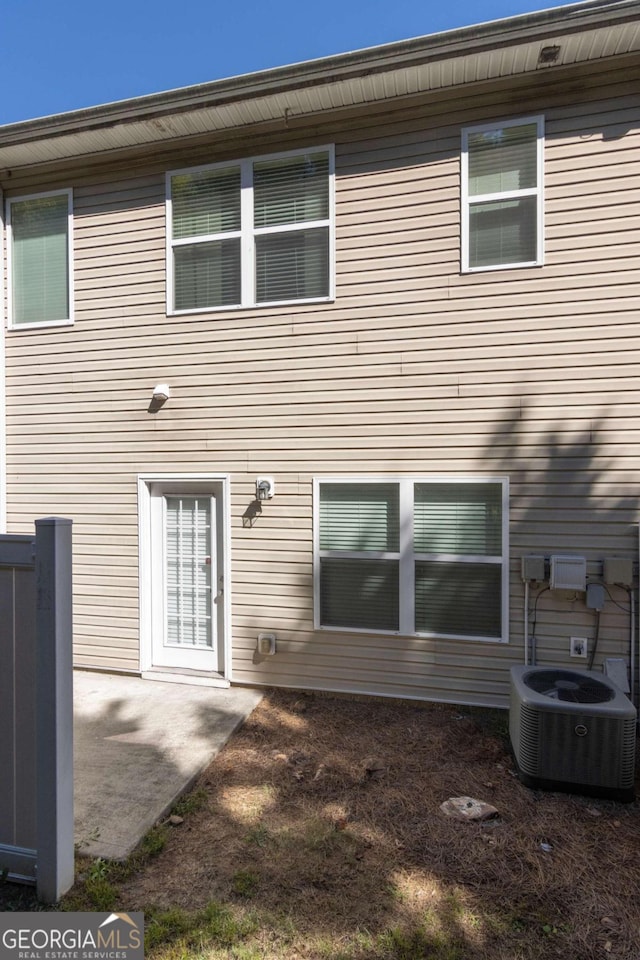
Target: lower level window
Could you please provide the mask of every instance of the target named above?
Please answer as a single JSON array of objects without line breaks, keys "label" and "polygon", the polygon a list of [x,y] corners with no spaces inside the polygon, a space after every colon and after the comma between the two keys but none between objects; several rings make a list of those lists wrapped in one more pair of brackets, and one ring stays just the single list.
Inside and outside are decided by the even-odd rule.
[{"label": "lower level window", "polygon": [[317,480],[315,494],[316,524],[315,558],[316,626],[343,629],[506,641],[507,549],[507,479],[408,479],[392,480]]}]

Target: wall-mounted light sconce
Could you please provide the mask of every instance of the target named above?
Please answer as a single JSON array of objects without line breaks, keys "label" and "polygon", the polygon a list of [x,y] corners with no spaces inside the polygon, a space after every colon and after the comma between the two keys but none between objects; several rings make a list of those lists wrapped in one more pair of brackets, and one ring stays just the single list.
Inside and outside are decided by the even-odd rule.
[{"label": "wall-mounted light sconce", "polygon": [[274,478],[270,477],[258,477],[256,480],[256,499],[260,501],[270,499],[274,496],[275,488]]},{"label": "wall-mounted light sconce", "polygon": [[163,403],[167,401],[170,397],[170,387],[166,384],[162,383],[155,386],[153,391],[152,398],[155,402]]},{"label": "wall-mounted light sconce", "polygon": [[152,397],[148,408],[148,412],[154,414],[159,411],[170,397],[170,389],[168,385],[164,383],[160,383],[155,386],[152,393]]}]

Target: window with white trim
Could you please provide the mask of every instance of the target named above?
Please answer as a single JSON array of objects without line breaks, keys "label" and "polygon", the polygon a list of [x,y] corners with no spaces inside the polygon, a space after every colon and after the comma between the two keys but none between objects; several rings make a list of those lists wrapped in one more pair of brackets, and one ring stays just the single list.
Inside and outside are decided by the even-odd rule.
[{"label": "window with white trim", "polygon": [[171,172],[167,175],[168,313],[182,313],[233,307],[326,300],[331,298],[333,287],[333,148],[322,148]]},{"label": "window with white trim", "polygon": [[508,481],[504,479],[403,478],[391,480],[317,480],[315,486],[315,595],[317,627],[495,641],[507,640]]},{"label": "window with white trim", "polygon": [[493,269],[507,267],[542,265],[543,259],[543,116],[465,128],[462,133],[462,266],[465,271]]},{"label": "window with white trim", "polygon": [[70,190],[9,199],[7,203],[9,327],[64,323],[72,322],[72,194]]}]

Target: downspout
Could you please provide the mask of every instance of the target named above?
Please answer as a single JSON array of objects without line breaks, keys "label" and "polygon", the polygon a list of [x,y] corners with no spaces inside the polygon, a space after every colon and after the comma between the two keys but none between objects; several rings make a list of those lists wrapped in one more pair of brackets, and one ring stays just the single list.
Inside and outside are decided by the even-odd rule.
[{"label": "downspout", "polygon": [[[630,616],[631,620],[630,625],[630,699],[633,704],[637,706],[635,687],[635,667],[636,661],[635,638],[636,625],[635,620],[635,592],[634,579],[632,575],[628,592],[630,600]],[[639,540],[639,558],[640,556],[640,523],[638,524]],[[640,645],[640,628],[638,634],[638,641]],[[637,720],[638,725],[640,725],[640,715]],[[639,696],[640,694],[640,675],[639,677]],[[640,646],[639,648],[639,660],[640,658]]]},{"label": "downspout", "polygon": [[529,648],[528,625],[529,590],[529,581],[525,579],[524,584],[524,662],[525,666],[529,666]]},{"label": "downspout", "polygon": [[632,703],[636,706],[635,679],[635,664],[636,660],[635,653],[635,593],[633,585],[629,588],[630,608],[630,698]]}]

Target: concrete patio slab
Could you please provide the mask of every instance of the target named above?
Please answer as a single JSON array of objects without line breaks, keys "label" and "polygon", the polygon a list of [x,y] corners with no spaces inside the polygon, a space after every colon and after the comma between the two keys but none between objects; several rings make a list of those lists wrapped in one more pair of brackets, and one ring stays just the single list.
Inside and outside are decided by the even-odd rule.
[{"label": "concrete patio slab", "polygon": [[80,854],[108,859],[125,859],[156,821],[161,818],[211,761],[230,736],[242,723],[261,699],[261,691],[242,687],[225,689],[155,681],[132,677],[76,671],[74,675],[74,752],[75,842]]}]

